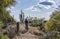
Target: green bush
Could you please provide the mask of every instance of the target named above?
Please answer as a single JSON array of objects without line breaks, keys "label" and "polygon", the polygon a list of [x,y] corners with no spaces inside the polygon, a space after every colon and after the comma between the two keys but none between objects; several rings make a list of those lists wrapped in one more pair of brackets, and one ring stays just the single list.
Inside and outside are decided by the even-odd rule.
[{"label": "green bush", "polygon": [[52,35],[48,36],[47,35],[45,39],[60,39],[60,33],[53,33]]},{"label": "green bush", "polygon": [[1,32],[3,24],[0,20],[0,39],[7,39],[7,36],[3,35]]},{"label": "green bush", "polygon": [[60,39],[60,33],[55,31],[50,31],[44,34],[46,34],[45,36],[41,36],[43,37],[38,39]]},{"label": "green bush", "polygon": [[0,20],[0,31],[2,28],[3,24]]},{"label": "green bush", "polygon": [[7,39],[8,37],[2,34],[0,34],[0,39]]},{"label": "green bush", "polygon": [[60,11],[54,11],[50,18],[47,22],[44,27],[45,31],[57,30],[60,30]]}]

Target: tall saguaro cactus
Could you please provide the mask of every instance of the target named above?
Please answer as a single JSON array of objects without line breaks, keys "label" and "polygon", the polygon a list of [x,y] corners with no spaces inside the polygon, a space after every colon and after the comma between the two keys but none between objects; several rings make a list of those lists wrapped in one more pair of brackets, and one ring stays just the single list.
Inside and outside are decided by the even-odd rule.
[{"label": "tall saguaro cactus", "polygon": [[24,12],[21,10],[20,18],[20,22],[23,23],[24,23]]}]

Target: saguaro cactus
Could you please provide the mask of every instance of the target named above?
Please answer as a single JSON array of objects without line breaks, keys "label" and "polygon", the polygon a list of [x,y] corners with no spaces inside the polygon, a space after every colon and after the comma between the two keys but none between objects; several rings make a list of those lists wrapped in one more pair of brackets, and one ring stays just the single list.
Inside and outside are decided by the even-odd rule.
[{"label": "saguaro cactus", "polygon": [[21,14],[19,15],[20,17],[20,22],[23,23],[24,23],[24,13],[21,9]]}]

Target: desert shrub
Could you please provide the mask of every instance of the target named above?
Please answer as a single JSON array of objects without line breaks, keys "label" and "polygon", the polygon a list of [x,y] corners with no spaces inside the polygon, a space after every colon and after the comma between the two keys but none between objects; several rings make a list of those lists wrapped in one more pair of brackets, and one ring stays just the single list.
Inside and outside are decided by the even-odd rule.
[{"label": "desert shrub", "polygon": [[2,28],[3,24],[0,20],[0,33],[2,33]]},{"label": "desert shrub", "polygon": [[46,36],[41,36],[43,37],[38,39],[60,39],[60,33],[55,31],[51,31],[50,33],[50,31],[46,33]]},{"label": "desert shrub", "polygon": [[54,11],[50,18],[47,22],[44,27],[45,29],[45,31],[54,30],[60,30],[60,11]]},{"label": "desert shrub", "polygon": [[0,39],[8,39],[8,37],[6,35],[0,34]]},{"label": "desert shrub", "polygon": [[35,19],[30,22],[30,26],[37,27],[41,25],[42,21],[37,19],[36,21]]},{"label": "desert shrub", "polygon": [[12,27],[11,27],[7,29],[8,33],[7,36],[11,39],[13,39],[16,34],[16,30],[15,32],[16,29]]},{"label": "desert shrub", "polygon": [[50,35],[47,35],[45,39],[60,39],[60,33],[56,33],[52,32],[54,33]]},{"label": "desert shrub", "polygon": [[1,29],[3,25],[3,24],[0,20],[0,31]]}]

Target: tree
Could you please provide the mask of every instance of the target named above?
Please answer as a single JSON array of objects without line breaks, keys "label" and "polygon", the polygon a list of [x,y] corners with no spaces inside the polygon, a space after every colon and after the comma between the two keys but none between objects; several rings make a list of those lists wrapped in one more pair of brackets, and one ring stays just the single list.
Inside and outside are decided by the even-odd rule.
[{"label": "tree", "polygon": [[6,36],[2,34],[1,33],[2,28],[3,24],[7,22],[9,20],[14,19],[10,16],[9,11],[6,10],[6,8],[11,6],[14,5],[15,0],[0,0],[0,39],[7,39],[7,36]]},{"label": "tree", "polygon": [[60,11],[54,11],[52,15],[51,16],[51,17],[47,23],[46,23],[44,27],[46,31],[53,30],[60,30]]},{"label": "tree", "polygon": [[0,0],[0,6],[7,7],[11,5],[14,5],[15,0]]},{"label": "tree", "polygon": [[9,17],[10,20],[11,18],[12,20],[12,18],[9,13],[10,12],[6,10],[6,8],[12,6],[10,5],[14,5],[15,0],[0,0],[0,21],[3,21],[3,23],[7,21]]}]

